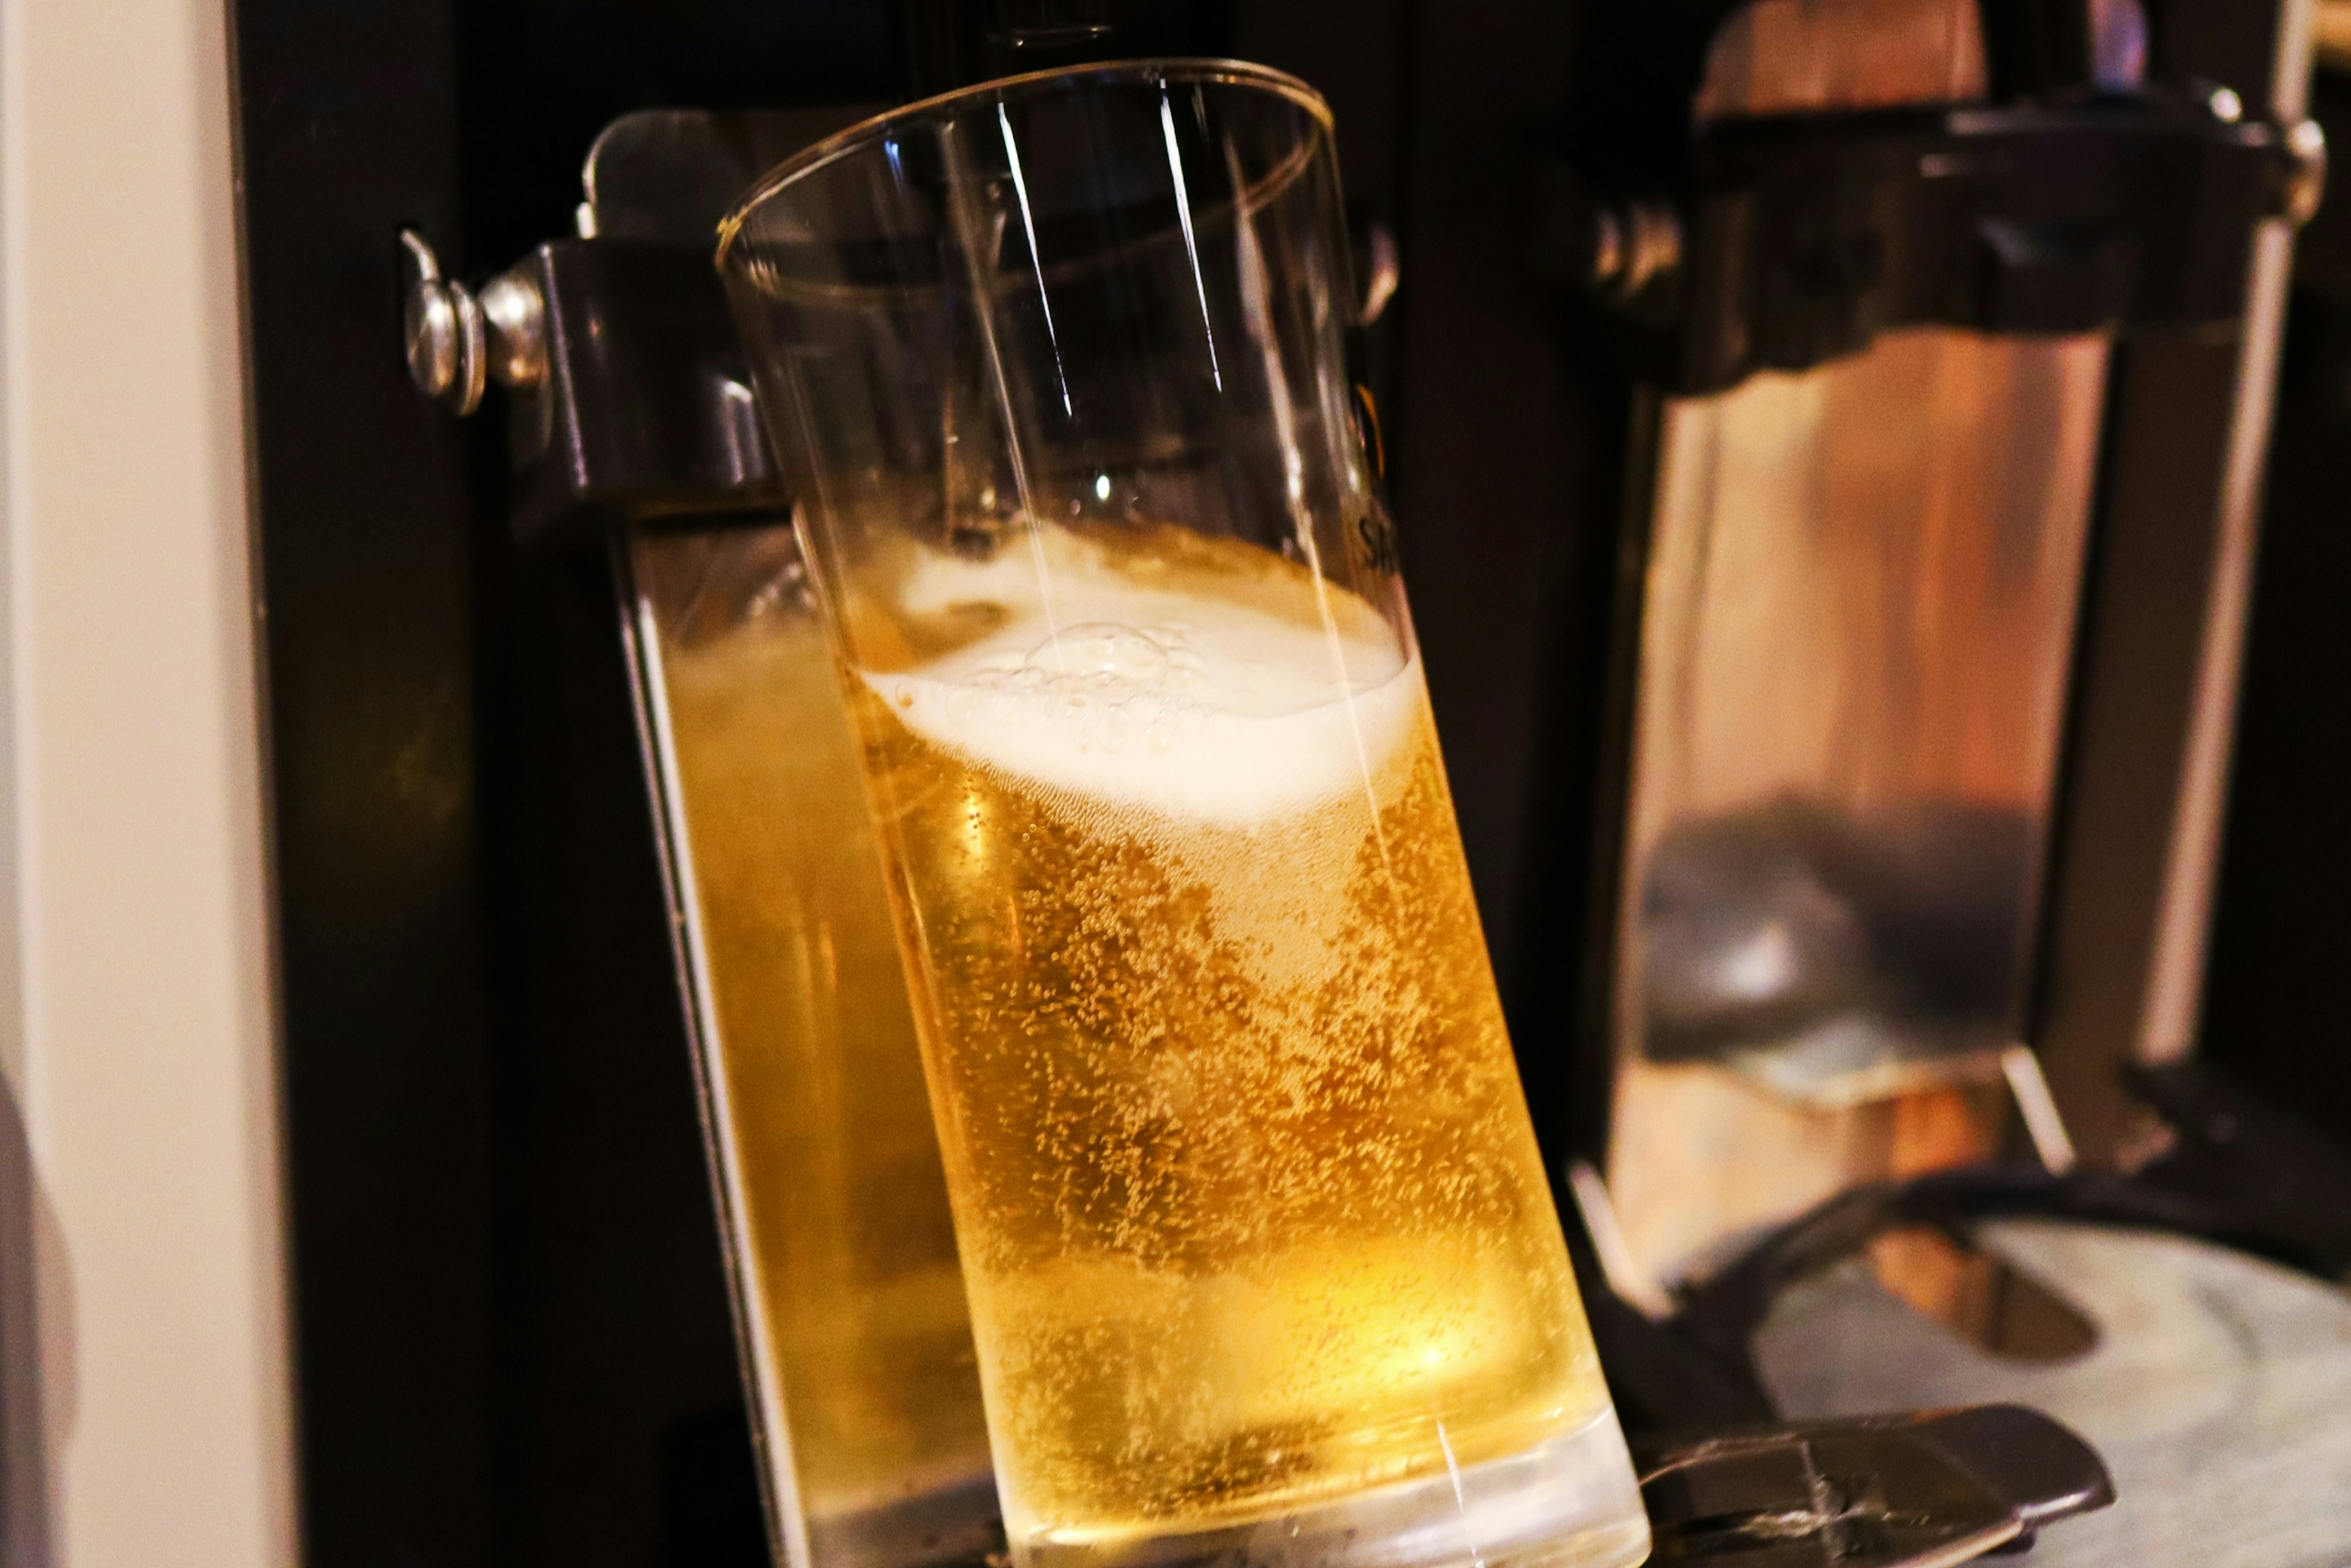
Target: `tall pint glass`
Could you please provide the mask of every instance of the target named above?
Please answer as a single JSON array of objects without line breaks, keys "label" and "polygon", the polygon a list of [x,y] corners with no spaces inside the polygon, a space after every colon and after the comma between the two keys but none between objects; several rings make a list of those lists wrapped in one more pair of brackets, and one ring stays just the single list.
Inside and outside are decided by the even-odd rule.
[{"label": "tall pint glass", "polygon": [[1010,78],[906,108],[821,143],[769,175],[723,228],[719,258],[787,475],[854,727],[908,970],[967,1281],[1008,1534],[1025,1568],[1082,1563],[1629,1564],[1646,1552],[1646,1524],[1573,1284],[1484,952],[1376,476],[1376,416],[1346,368],[1354,293],[1326,105],[1289,77],[1223,62],[1144,62]]}]

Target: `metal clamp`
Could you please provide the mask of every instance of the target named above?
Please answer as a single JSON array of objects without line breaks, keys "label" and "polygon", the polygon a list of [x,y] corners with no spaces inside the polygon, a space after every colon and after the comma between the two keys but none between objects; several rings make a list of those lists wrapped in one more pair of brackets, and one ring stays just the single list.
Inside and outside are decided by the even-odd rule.
[{"label": "metal clamp", "polygon": [[2317,208],[2327,172],[2324,137],[2315,124],[2248,121],[2233,93],[2147,90],[2055,106],[2037,102],[1750,118],[1707,126],[1689,146],[1675,188],[1616,195],[1593,191],[1568,162],[1547,162],[1534,200],[1537,261],[1620,314],[1672,390],[1695,395],[1729,388],[1758,370],[1802,371],[1858,350],[1886,330],[1928,323],[2015,333],[2210,329],[2242,313],[2253,226],[2273,219],[2304,223]]},{"label": "metal clamp", "polygon": [[[509,450],[517,480],[508,523],[525,549],[572,548],[601,539],[605,524],[679,517],[778,516],[789,503],[759,417],[748,366],[709,253],[717,222],[763,169],[859,117],[858,111],[836,108],[747,111],[643,110],[622,117],[599,135],[584,168],[580,237],[549,241],[475,291],[445,277],[432,246],[413,229],[401,232],[407,366],[418,389],[462,416],[477,410],[490,383],[534,393],[510,402]],[[1400,261],[1393,233],[1367,218],[1354,226],[1364,292],[1355,309],[1359,325],[1376,320],[1396,292]]]}]

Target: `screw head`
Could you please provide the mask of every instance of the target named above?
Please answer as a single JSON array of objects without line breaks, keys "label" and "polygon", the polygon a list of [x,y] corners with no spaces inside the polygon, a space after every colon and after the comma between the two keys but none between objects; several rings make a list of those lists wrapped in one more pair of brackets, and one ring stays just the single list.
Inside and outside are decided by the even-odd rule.
[{"label": "screw head", "polygon": [[405,359],[413,382],[427,397],[444,398],[457,382],[460,371],[459,329],[456,310],[445,286],[435,280],[418,279],[409,289],[404,310]]},{"label": "screw head", "polygon": [[486,325],[490,375],[503,386],[520,390],[537,386],[545,377],[547,369],[544,299],[537,282],[520,267],[489,281],[480,291],[478,300]]},{"label": "screw head", "polygon": [[2328,174],[2329,156],[2325,135],[2317,121],[2306,118],[2287,129],[2283,142],[2289,158],[2289,172],[2283,187],[2283,215],[2297,227],[2306,223],[2316,214],[2324,199]]},{"label": "screw head", "polygon": [[433,248],[414,230],[401,230],[404,353],[411,378],[421,392],[445,403],[460,415],[472,413],[481,402],[486,369],[482,313],[471,294],[461,285],[444,279]]}]

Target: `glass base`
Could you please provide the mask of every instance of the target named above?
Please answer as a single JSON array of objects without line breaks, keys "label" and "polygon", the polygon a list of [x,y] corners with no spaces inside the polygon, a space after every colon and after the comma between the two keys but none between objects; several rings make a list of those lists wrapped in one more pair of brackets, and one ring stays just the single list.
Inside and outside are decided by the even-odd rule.
[{"label": "glass base", "polygon": [[1004,1544],[994,1475],[986,1471],[963,1481],[861,1511],[808,1520],[811,1560],[824,1568],[937,1568],[946,1564],[977,1564],[1000,1552]]},{"label": "glass base", "polygon": [[1015,1544],[1019,1568],[1632,1568],[1649,1554],[1650,1531],[1626,1448],[1613,1411],[1605,1410],[1584,1427],[1520,1454],[1251,1524],[1091,1542],[1034,1541]]}]

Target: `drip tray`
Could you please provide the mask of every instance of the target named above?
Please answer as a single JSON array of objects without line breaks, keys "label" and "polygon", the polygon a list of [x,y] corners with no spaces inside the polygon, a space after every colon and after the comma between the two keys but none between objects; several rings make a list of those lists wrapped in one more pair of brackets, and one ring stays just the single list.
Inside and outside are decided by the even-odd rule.
[{"label": "drip tray", "polygon": [[2006,1286],[2063,1303],[2095,1333],[2009,1343],[1921,1310],[1887,1290],[1865,1255],[1789,1289],[1755,1338],[1755,1358],[1771,1396],[1790,1419],[2008,1400],[2043,1410],[2087,1438],[2106,1460],[2119,1498],[2114,1508],[2045,1536],[2032,1558],[2037,1568],[2261,1568],[2351,1562],[2351,1293],[2314,1279],[2209,1243],[2166,1235],[2033,1220],[1983,1224],[1973,1241],[2019,1278]]}]

